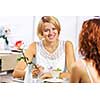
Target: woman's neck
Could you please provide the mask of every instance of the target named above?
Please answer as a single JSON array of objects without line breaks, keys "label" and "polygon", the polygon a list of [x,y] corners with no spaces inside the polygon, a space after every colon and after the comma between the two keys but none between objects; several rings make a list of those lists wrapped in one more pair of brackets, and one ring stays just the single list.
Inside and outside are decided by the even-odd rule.
[{"label": "woman's neck", "polygon": [[59,40],[57,40],[53,42],[47,42],[45,39],[43,42],[44,47],[48,52],[53,53],[57,48],[59,44]]}]

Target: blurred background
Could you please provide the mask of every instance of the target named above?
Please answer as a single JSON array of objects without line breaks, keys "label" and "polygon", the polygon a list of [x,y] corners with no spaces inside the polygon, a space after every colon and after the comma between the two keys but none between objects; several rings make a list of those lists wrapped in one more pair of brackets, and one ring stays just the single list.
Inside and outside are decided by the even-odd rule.
[{"label": "blurred background", "polygon": [[[16,41],[19,41],[20,40],[24,42],[24,47],[27,48],[29,44],[33,41],[39,41],[39,40],[36,33],[38,32],[36,32],[37,30],[37,26],[38,22],[42,16],[3,16],[1,17],[0,18],[0,27],[1,33],[4,29],[8,31],[7,36],[7,38],[9,42],[8,49],[13,49],[14,47],[14,43],[15,45]],[[63,40],[68,40],[72,41],[73,45],[74,45],[75,53],[75,54],[78,59],[77,49],[78,51],[78,38],[81,27],[84,20],[91,18],[93,18],[93,16],[54,16],[57,17],[61,24],[61,30],[60,39]],[[2,39],[0,37],[0,49],[6,49],[8,48],[4,48],[1,46],[5,44],[2,43],[4,43]]]}]

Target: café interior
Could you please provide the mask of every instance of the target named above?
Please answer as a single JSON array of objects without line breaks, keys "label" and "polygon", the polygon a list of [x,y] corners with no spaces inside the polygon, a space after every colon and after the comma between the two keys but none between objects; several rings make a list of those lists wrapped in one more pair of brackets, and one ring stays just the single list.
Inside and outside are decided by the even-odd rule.
[{"label": "caf\u00e9 interior", "polygon": [[[18,57],[19,59],[22,55],[22,51],[17,49],[16,47],[17,45],[21,45],[24,49],[25,50],[26,50],[30,43],[34,41],[39,41],[39,38],[37,37],[36,30],[37,32],[36,28],[38,24],[38,22],[41,16],[8,16],[10,17],[4,16],[6,17],[2,16],[4,17],[0,17],[0,83],[68,83],[70,79],[70,75],[69,73],[63,74],[68,77],[66,77],[62,79],[58,78],[60,71],[56,72],[52,72],[53,78],[49,79],[43,79],[45,80],[39,79],[39,75],[38,77],[32,77],[32,76],[30,72],[26,73],[28,78],[26,79],[18,78],[14,78],[12,75],[12,73],[15,67],[18,62]],[[63,40],[70,40],[73,44],[75,54],[75,58],[78,59],[78,51],[77,53],[78,45],[77,47],[78,41],[78,36],[82,23],[85,19],[91,18],[93,16],[56,16],[59,20],[61,24],[61,32],[60,39]],[[34,61],[35,63],[35,60]]]}]

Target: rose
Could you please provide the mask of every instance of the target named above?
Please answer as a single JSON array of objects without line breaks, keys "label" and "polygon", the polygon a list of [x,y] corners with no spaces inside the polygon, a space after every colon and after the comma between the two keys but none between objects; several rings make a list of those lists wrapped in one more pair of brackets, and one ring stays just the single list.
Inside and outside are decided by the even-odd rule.
[{"label": "rose", "polygon": [[21,40],[17,41],[16,40],[15,47],[18,48],[16,49],[21,51],[18,51],[22,53],[22,56],[16,59],[19,61],[22,59],[24,60],[26,64],[28,64],[27,60],[29,59],[26,57],[25,57],[23,49],[24,45],[24,42]]},{"label": "rose", "polygon": [[16,40],[15,46],[18,50],[22,50],[23,48],[24,42],[21,40],[17,41]]},{"label": "rose", "polygon": [[26,65],[30,64],[31,65],[32,64],[37,70],[38,68],[36,67],[38,66],[31,62],[27,62],[29,61],[28,57],[25,56],[24,52],[23,48],[24,50],[23,46],[24,48],[24,42],[21,40],[17,41],[16,40],[15,47],[19,50],[21,51],[18,51],[22,53],[22,56],[16,59],[19,61],[23,59],[25,61]]}]

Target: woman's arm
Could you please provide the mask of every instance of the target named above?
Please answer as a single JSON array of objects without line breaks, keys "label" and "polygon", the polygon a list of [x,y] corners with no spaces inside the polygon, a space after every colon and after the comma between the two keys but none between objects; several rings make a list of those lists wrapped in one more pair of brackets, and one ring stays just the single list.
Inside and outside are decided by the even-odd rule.
[{"label": "woman's arm", "polygon": [[[15,68],[12,74],[14,78],[20,78],[24,77],[25,73],[25,71],[24,71],[26,67],[26,62],[25,64],[24,60],[20,60],[22,61],[19,61],[15,67]],[[25,52],[25,56],[27,57],[29,61],[27,62],[31,62],[36,53],[36,43],[35,42],[31,44]]]},{"label": "woman's arm", "polygon": [[22,61],[19,61],[15,67],[14,72],[13,70],[12,76],[15,78],[23,78],[25,74],[24,69],[25,71],[26,63],[23,61],[25,60],[20,60]]},{"label": "woman's arm", "polygon": [[65,54],[66,62],[66,66],[69,72],[71,72],[72,66],[72,65],[75,61],[75,57],[73,45],[71,41],[66,41],[65,46]]}]

